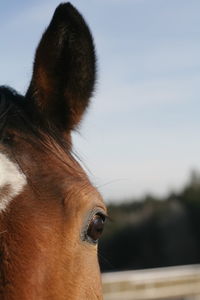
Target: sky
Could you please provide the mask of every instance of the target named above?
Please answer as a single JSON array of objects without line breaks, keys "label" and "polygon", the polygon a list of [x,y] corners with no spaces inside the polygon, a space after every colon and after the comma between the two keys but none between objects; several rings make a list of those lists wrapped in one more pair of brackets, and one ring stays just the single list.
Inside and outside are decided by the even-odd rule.
[{"label": "sky", "polygon": [[[99,189],[106,201],[123,201],[133,198],[137,198],[149,193],[158,196],[162,196],[173,190],[178,191],[186,182],[192,169],[200,170],[200,116],[200,1],[194,0],[71,0],[72,4],[82,13],[90,27],[95,41],[98,60],[98,78],[95,94],[91,101],[91,107],[84,119],[78,133],[74,133],[73,137],[75,150],[83,162],[92,181]],[[23,0],[19,1],[1,0],[0,5],[0,85],[5,84],[11,86],[21,93],[25,93],[30,79],[35,48],[44,30],[47,26],[56,7],[61,2],[54,0]]]}]

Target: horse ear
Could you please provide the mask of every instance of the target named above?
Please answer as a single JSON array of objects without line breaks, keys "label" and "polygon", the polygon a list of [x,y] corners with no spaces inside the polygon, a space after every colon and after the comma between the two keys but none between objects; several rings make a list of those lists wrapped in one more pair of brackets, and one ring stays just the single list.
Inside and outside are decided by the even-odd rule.
[{"label": "horse ear", "polygon": [[65,130],[74,128],[79,122],[84,112],[87,107],[94,88],[96,68],[95,67],[95,51],[92,37],[88,27],[83,18],[75,8],[69,2],[58,6],[48,27],[43,35],[36,51],[32,79],[26,95],[39,112],[42,117],[47,119],[48,123],[51,123]]}]

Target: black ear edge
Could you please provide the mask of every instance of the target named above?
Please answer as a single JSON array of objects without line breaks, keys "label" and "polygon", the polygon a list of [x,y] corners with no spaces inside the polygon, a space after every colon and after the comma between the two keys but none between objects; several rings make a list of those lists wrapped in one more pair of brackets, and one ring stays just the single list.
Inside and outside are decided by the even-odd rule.
[{"label": "black ear edge", "polygon": [[69,2],[65,2],[67,3],[62,3],[57,6],[54,12],[52,19],[52,21],[57,19],[56,18],[62,19],[64,17],[65,19],[67,15],[68,18],[71,14],[72,15],[79,17],[81,16],[82,17],[78,10]]}]

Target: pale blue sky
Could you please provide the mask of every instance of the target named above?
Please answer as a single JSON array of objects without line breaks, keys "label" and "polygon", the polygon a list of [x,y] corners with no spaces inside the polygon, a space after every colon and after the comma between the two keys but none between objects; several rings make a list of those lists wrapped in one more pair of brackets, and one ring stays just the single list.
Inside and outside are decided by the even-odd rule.
[{"label": "pale blue sky", "polygon": [[[70,1],[82,12],[90,26],[96,43],[99,67],[99,77],[95,96],[92,101],[92,106],[82,124],[80,135],[76,134],[74,138],[76,151],[90,171],[91,180],[99,187],[105,199],[127,199],[133,196],[139,196],[149,192],[161,195],[172,189],[179,189],[185,182],[191,169],[195,168],[200,170],[200,140],[199,136],[200,122],[200,39],[200,1],[195,0],[77,0]],[[31,72],[34,51],[42,32],[49,22],[55,8],[61,2],[53,0],[16,1],[2,0],[0,4],[0,84],[8,84],[23,93],[27,88]]]}]

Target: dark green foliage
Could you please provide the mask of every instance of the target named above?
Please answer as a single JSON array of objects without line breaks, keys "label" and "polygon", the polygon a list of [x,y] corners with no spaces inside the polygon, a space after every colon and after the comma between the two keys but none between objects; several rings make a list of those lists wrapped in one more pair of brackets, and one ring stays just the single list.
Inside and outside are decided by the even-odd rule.
[{"label": "dark green foliage", "polygon": [[167,266],[187,264],[200,263],[200,176],[195,172],[193,172],[187,185],[178,193],[174,193],[165,198],[160,199],[150,196],[148,196],[143,199],[137,199],[129,202],[116,205],[112,204],[108,206],[109,214],[112,220],[108,222],[102,240],[100,241],[99,250],[100,263],[102,271],[109,271],[134,269],[160,267]]}]

